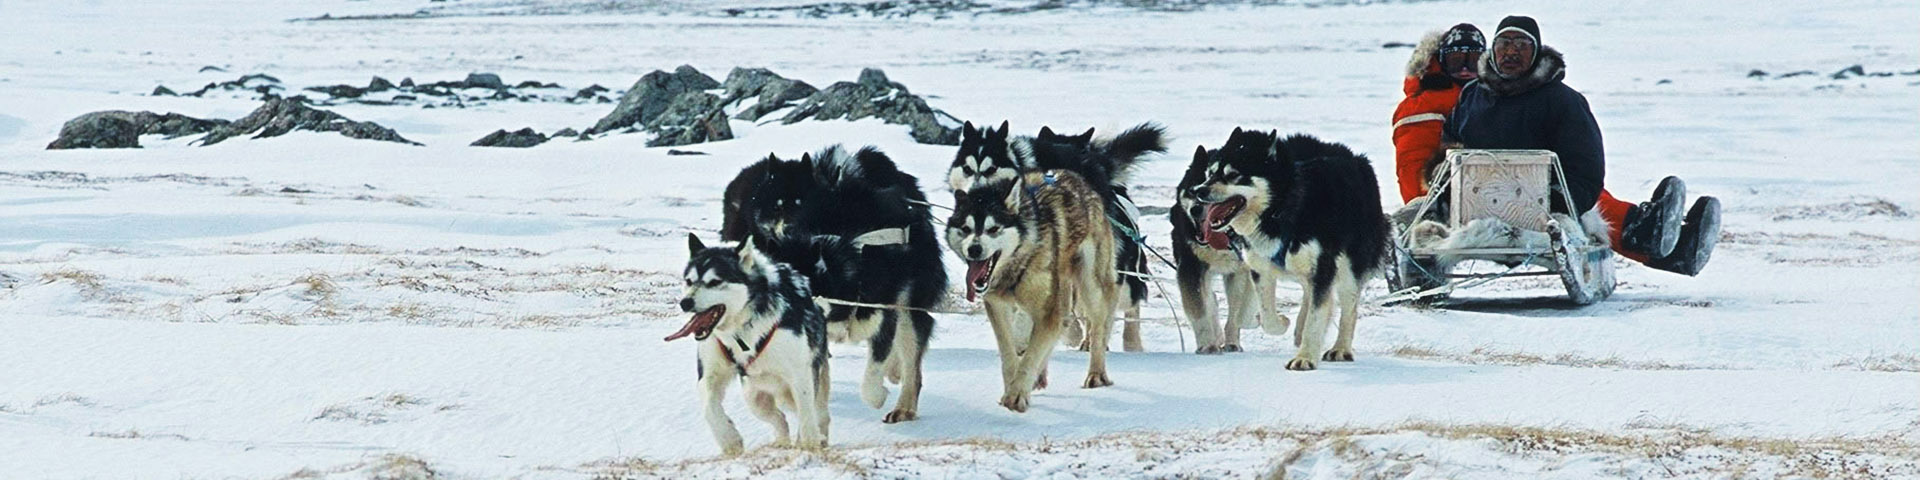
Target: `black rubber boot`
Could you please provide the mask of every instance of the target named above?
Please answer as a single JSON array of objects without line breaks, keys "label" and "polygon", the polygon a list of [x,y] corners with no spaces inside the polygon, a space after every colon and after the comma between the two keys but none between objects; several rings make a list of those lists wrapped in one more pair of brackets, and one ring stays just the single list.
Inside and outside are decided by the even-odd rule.
[{"label": "black rubber boot", "polygon": [[1685,186],[1679,178],[1669,176],[1662,180],[1654,192],[1652,198],[1631,208],[1626,216],[1622,234],[1622,245],[1630,251],[1641,252],[1652,258],[1662,258],[1672,254],[1679,240],[1684,208]]},{"label": "black rubber boot", "polygon": [[1649,261],[1648,266],[1658,269],[1690,276],[1697,276],[1709,261],[1720,235],[1720,205],[1715,197],[1703,196],[1698,199],[1686,215],[1685,223],[1681,230],[1679,242],[1671,255]]}]

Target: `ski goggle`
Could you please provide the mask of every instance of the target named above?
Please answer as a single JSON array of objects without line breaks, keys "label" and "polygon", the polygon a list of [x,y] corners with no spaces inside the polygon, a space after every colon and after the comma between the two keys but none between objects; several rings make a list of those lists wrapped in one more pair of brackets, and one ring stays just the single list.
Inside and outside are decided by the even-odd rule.
[{"label": "ski goggle", "polygon": [[1449,74],[1462,70],[1467,70],[1471,71],[1481,58],[1483,51],[1476,49],[1459,49],[1446,51],[1441,54],[1441,66],[1443,73]]}]

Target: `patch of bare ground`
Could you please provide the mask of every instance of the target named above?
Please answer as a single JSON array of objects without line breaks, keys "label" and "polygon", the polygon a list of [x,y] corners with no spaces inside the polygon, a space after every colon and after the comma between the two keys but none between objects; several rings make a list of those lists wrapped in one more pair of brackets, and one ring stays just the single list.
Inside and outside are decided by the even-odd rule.
[{"label": "patch of bare ground", "polygon": [[[1249,427],[1207,432],[1126,432],[1076,440],[1049,440],[1021,443],[982,438],[839,446],[825,451],[762,447],[737,456],[668,461],[633,457],[609,458],[574,467],[553,467],[608,480],[734,476],[824,476],[858,478],[933,476],[971,471],[1004,472],[1042,476],[1065,474],[1081,477],[1144,476],[1159,478],[1214,478],[1262,471],[1259,478],[1296,478],[1306,466],[1342,478],[1404,478],[1419,472],[1434,475],[1489,473],[1519,477],[1555,472],[1573,459],[1609,462],[1618,476],[1697,476],[1711,478],[1772,478],[1778,476],[1854,479],[1920,474],[1920,446],[1894,438],[1814,438],[1772,439],[1722,435],[1708,429],[1646,424],[1628,425],[1626,432],[1479,424],[1458,425],[1416,421],[1387,427]],[[1464,449],[1471,461],[1449,458]]]},{"label": "patch of bare ground", "polygon": [[388,454],[372,459],[325,469],[304,468],[279,478],[279,480],[306,480],[327,478],[345,474],[353,478],[364,478],[374,480],[427,480],[443,478],[443,474],[435,469],[426,461],[416,456],[405,454]]},{"label": "patch of bare ground", "polygon": [[1719,368],[1714,366],[1685,365],[1656,361],[1645,361],[1631,360],[1616,356],[1601,358],[1583,356],[1571,353],[1562,353],[1549,356],[1523,352],[1502,351],[1483,346],[1467,352],[1447,351],[1416,345],[1405,345],[1389,350],[1388,355],[1402,358],[1482,365],[1528,366],[1541,365],[1632,370],[1686,370]]}]

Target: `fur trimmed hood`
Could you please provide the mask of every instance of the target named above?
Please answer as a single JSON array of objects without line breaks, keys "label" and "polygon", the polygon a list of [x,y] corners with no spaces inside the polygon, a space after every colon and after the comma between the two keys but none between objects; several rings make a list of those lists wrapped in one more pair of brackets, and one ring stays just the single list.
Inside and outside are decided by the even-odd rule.
[{"label": "fur trimmed hood", "polygon": [[1413,50],[1406,67],[1406,76],[1413,77],[1420,77],[1427,74],[1432,66],[1432,61],[1439,49],[1439,44],[1446,31],[1434,30],[1424,35]]},{"label": "fur trimmed hood", "polygon": [[1410,80],[1404,87],[1405,93],[1410,95],[1421,90],[1444,90],[1455,86],[1454,80],[1439,71],[1439,67],[1432,62],[1440,48],[1440,44],[1446,33],[1445,31],[1432,31],[1425,35],[1413,50],[1407,65],[1406,75]]},{"label": "fur trimmed hood", "polygon": [[1540,87],[1561,81],[1565,76],[1565,62],[1563,56],[1555,49],[1541,45],[1534,66],[1526,75],[1515,78],[1505,78],[1498,74],[1495,56],[1490,54],[1484,55],[1478,69],[1479,81],[1499,96],[1511,96],[1531,91]]}]

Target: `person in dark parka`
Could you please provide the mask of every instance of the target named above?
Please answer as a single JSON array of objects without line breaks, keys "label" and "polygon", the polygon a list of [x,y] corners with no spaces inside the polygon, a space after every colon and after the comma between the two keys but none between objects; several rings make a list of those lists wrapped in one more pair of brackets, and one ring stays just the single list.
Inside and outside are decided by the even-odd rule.
[{"label": "person in dark parka", "polygon": [[1541,44],[1539,27],[1531,17],[1510,16],[1499,22],[1489,52],[1480,63],[1478,80],[1463,87],[1459,100],[1443,128],[1444,142],[1474,149],[1538,149],[1556,152],[1566,178],[1564,188],[1572,198],[1573,206],[1566,205],[1558,194],[1551,196],[1553,211],[1578,216],[1596,207],[1609,225],[1614,250],[1654,268],[1692,276],[1703,269],[1719,236],[1719,203],[1714,197],[1701,197],[1683,217],[1684,183],[1674,176],[1662,180],[1649,201],[1636,205],[1615,199],[1603,189],[1606,165],[1601,131],[1585,97],[1563,83],[1566,62],[1559,52]]}]

